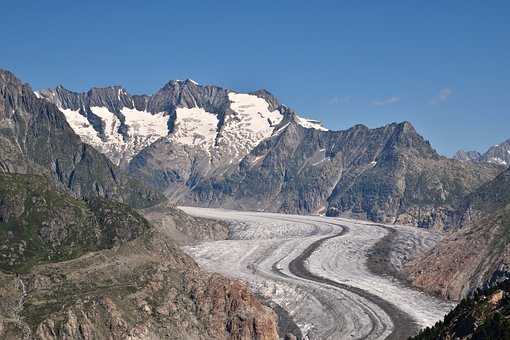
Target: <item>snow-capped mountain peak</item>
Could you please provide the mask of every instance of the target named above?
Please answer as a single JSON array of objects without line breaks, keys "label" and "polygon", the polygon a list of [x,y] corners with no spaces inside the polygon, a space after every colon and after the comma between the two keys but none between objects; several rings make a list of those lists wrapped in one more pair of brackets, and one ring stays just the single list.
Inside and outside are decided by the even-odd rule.
[{"label": "snow-capped mountain peak", "polygon": [[[36,94],[55,104],[64,114],[69,124],[82,139],[104,153],[117,164],[127,162],[143,149],[163,137],[174,143],[205,151],[213,162],[238,161],[263,140],[271,136],[289,110],[280,104],[272,94],[265,90],[261,90],[250,93],[241,93],[210,85],[204,86],[191,79],[183,81],[175,80],[170,81],[152,96],[142,95],[130,95],[123,87],[115,86],[100,88],[93,88],[83,93],[72,92],[60,86],[51,90],[40,91]],[[295,116],[297,123],[306,128],[326,130],[316,121]]]}]

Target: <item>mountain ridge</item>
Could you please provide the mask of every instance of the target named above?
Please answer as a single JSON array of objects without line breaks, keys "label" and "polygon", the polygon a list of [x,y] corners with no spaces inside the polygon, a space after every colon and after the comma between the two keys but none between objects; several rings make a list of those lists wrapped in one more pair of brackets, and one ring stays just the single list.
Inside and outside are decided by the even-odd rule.
[{"label": "mountain ridge", "polygon": [[[172,201],[184,204],[305,214],[315,213],[333,216],[348,216],[390,223],[401,223],[430,228],[445,229],[456,220],[455,207],[463,197],[485,182],[495,177],[503,168],[497,165],[456,161],[439,155],[408,121],[388,124],[380,128],[370,129],[360,124],[344,131],[329,131],[312,120],[303,118],[287,106],[280,104],[276,97],[266,90],[259,90],[249,93],[241,93],[211,85],[200,85],[192,81],[169,81],[152,96],[130,96],[120,88],[110,87],[73,95],[79,97],[83,105],[82,111],[67,112],[68,120],[77,117],[77,130],[85,118],[98,139],[93,144],[133,175],[152,187],[163,191]],[[46,99],[60,105],[67,105],[62,90],[40,92]],[[99,91],[108,92],[100,102],[93,95]],[[64,112],[79,108],[77,103],[61,108]],[[94,125],[94,115],[102,122],[99,132]],[[108,139],[114,142],[109,150]]]}]

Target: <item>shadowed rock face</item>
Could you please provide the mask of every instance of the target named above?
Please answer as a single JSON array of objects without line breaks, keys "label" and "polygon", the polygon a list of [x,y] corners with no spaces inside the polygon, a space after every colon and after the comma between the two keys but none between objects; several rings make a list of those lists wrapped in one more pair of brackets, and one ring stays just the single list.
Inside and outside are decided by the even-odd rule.
[{"label": "shadowed rock face", "polygon": [[[0,247],[1,251],[0,274],[0,338],[5,339],[94,339],[113,338],[147,339],[162,338],[197,339],[277,339],[276,317],[272,311],[260,304],[243,284],[217,275],[202,272],[191,258],[184,254],[175,244],[166,228],[152,226],[139,214],[123,204],[102,200],[81,201],[56,190],[53,185],[41,177],[29,175],[0,175]],[[191,231],[195,225],[181,225],[189,223],[203,223],[198,219],[176,213],[172,222],[182,230]],[[167,211],[167,220],[172,219],[171,211]]]},{"label": "shadowed rock face", "polygon": [[502,280],[510,277],[510,171],[509,168],[493,180],[479,188],[465,200],[457,212],[460,217],[458,228],[444,238],[435,248],[412,261],[406,268],[410,276],[411,281],[417,286],[437,294],[454,299],[465,297],[477,287],[490,286]]},{"label": "shadowed rock face", "polygon": [[59,183],[81,197],[93,197],[98,196],[127,203],[133,206],[145,206],[155,204],[163,198],[157,191],[148,188],[124,174],[103,155],[90,146],[81,142],[80,138],[73,131],[68,124],[64,116],[55,105],[37,97],[28,85],[24,84],[8,71],[0,71],[0,157],[0,171],[11,173],[45,173],[52,176]]}]

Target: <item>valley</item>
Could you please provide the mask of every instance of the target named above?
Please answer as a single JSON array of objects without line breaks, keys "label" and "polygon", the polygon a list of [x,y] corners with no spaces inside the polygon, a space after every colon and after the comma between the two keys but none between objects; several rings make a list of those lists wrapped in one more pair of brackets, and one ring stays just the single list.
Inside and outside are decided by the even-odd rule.
[{"label": "valley", "polygon": [[[244,212],[215,209],[180,207],[187,213],[194,216],[223,220],[230,223],[229,240],[211,241],[185,246],[184,251],[195,259],[203,269],[246,281],[255,293],[273,301],[290,313],[305,339],[402,339],[417,333],[420,328],[432,325],[439,320],[452,308],[453,304],[430,296],[409,287],[397,278],[404,261],[433,247],[439,240],[439,235],[415,228],[393,225],[387,226],[349,219],[314,216],[285,215],[272,213]],[[393,273],[393,276],[378,274],[382,272]]]}]

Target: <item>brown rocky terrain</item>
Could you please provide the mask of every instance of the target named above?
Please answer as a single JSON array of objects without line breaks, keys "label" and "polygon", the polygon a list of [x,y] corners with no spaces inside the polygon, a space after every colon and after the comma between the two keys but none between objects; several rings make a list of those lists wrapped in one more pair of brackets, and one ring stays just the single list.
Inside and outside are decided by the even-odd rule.
[{"label": "brown rocky terrain", "polygon": [[156,226],[161,230],[166,232],[169,236],[180,245],[187,245],[203,241],[220,240],[228,239],[229,233],[228,224],[224,222],[202,218],[196,218],[187,214],[180,210],[172,203],[166,201],[150,208],[141,209],[141,212],[150,223]]},{"label": "brown rocky terrain", "polygon": [[[243,284],[217,275],[204,273],[193,260],[181,251],[166,231],[151,225],[139,214],[123,204],[106,201],[83,201],[71,197],[66,193],[58,190],[41,177],[24,175],[7,175],[0,190],[0,231],[8,236],[0,239],[2,252],[0,278],[0,339],[157,339],[162,338],[185,339],[277,339],[276,315],[257,300]],[[5,254],[21,255],[25,261],[19,262]],[[178,215],[173,223],[189,223]]]}]

